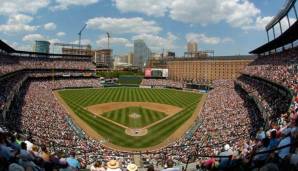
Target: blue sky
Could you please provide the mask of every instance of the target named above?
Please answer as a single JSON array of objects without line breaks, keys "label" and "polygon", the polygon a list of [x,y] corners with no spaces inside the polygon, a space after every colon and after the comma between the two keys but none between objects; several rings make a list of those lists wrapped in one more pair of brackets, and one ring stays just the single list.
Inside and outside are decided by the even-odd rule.
[{"label": "blue sky", "polygon": [[[168,0],[55,0],[0,0],[1,4],[0,9],[0,38],[16,48],[24,50],[31,50],[34,40],[48,40],[51,42],[78,43],[78,32],[85,23],[89,24],[82,35],[82,42],[91,44],[94,49],[107,48],[107,40],[105,34],[108,31],[111,35],[111,44],[115,55],[121,55],[133,50],[133,40],[138,39],[144,39],[148,46],[155,52],[160,52],[164,49],[174,50],[180,57],[185,50],[187,41],[197,41],[200,50],[214,49],[216,55],[225,55],[246,54],[253,49],[267,41],[264,27],[281,8],[285,0]],[[284,24],[285,30],[288,25]],[[291,23],[295,20],[291,18]]]}]

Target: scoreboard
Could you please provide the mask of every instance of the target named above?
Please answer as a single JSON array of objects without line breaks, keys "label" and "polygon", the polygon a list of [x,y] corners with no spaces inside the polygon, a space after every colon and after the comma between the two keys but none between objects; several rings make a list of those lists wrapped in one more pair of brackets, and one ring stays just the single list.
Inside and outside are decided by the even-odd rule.
[{"label": "scoreboard", "polygon": [[145,78],[167,78],[168,76],[168,69],[154,68],[146,68],[145,71]]}]

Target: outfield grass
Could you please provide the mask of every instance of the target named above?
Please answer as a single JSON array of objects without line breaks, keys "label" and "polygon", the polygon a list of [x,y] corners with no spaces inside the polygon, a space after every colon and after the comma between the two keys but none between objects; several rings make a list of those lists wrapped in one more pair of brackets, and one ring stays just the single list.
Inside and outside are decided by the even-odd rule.
[{"label": "outfield grass", "polygon": [[[58,91],[60,95],[72,110],[84,121],[97,132],[111,143],[120,146],[132,148],[145,148],[159,144],[166,139],[186,121],[191,117],[197,105],[201,98],[200,94],[179,91],[167,89],[150,89],[128,88],[107,88],[103,89],[89,89],[67,90]],[[167,104],[179,107],[184,109],[171,117],[148,129],[148,134],[141,137],[133,137],[126,134],[124,129],[99,117],[94,118],[93,114],[83,108],[89,106],[109,102],[150,102]],[[118,123],[122,122],[114,116]]]},{"label": "outfield grass", "polygon": [[[111,120],[121,124],[128,127],[133,128],[141,128],[162,119],[162,118],[166,117],[166,114],[161,112],[151,110],[140,107],[127,107],[127,108],[116,110],[109,112],[103,113],[105,114],[101,115]],[[140,116],[139,118],[131,118],[130,115],[132,114],[134,113]]]},{"label": "outfield grass", "polygon": [[131,75],[122,75],[120,76],[119,77],[119,84],[130,85],[130,84],[135,85],[139,85],[142,81],[143,77],[139,76]]}]

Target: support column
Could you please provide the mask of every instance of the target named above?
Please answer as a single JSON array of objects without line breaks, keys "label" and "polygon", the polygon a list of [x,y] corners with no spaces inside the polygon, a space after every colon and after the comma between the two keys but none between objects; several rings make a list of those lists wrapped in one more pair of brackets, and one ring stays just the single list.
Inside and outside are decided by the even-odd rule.
[{"label": "support column", "polygon": [[[287,18],[289,29],[291,25],[288,14],[287,13],[287,17],[286,15]],[[293,49],[293,46],[294,48],[293,42],[291,44]]]},{"label": "support column", "polygon": [[293,7],[295,14],[297,20],[298,18],[298,17],[295,5]]},{"label": "support column", "polygon": [[[274,39],[276,39],[275,30],[274,26],[272,27],[273,29],[273,33]],[[277,51],[275,47],[275,49],[275,54]]]}]

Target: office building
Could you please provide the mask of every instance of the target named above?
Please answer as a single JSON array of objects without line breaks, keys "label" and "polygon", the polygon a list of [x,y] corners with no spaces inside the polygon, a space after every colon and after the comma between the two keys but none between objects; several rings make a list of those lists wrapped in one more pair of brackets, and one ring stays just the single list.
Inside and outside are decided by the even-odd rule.
[{"label": "office building", "polygon": [[49,53],[50,46],[50,42],[46,41],[35,41],[35,43],[33,47],[33,51],[35,52],[42,53]]},{"label": "office building", "polygon": [[97,66],[109,68],[112,68],[113,67],[112,50],[113,49],[102,49],[100,50],[95,50],[94,53],[94,61],[96,65]]},{"label": "office building", "polygon": [[151,55],[151,51],[147,46],[144,41],[139,39],[140,40],[135,40],[134,43],[134,57],[133,64],[134,66],[138,66],[142,71],[143,69],[146,65],[147,60],[148,60]]}]

